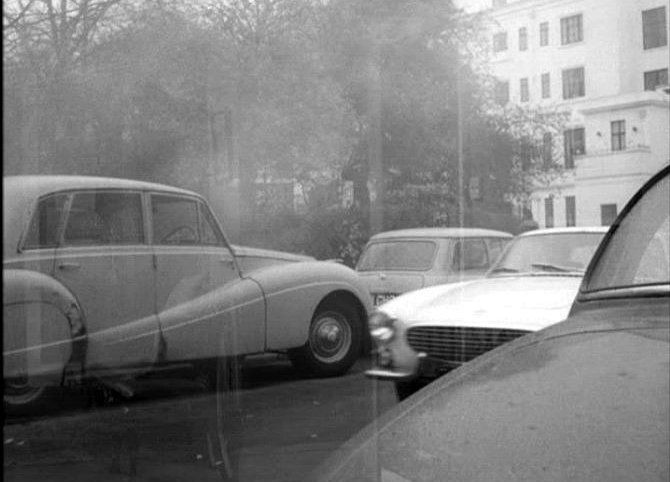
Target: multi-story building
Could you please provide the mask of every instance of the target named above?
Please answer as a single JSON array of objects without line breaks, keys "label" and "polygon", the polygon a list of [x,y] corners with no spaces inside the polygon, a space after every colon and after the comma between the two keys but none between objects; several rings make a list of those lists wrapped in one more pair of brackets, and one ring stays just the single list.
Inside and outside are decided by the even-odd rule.
[{"label": "multi-story building", "polygon": [[566,170],[546,185],[537,184],[528,207],[540,227],[580,225],[607,225],[644,181],[670,160],[670,104],[668,92],[668,0],[488,0],[489,35],[491,40],[491,72],[498,80],[495,96],[500,103],[509,102],[550,109],[567,110],[571,114],[562,136],[545,136],[545,142]]}]

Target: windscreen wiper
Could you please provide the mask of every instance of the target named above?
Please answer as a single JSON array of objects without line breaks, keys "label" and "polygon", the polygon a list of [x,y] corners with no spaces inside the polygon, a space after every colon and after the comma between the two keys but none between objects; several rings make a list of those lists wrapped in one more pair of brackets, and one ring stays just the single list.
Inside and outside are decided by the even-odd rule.
[{"label": "windscreen wiper", "polygon": [[517,269],[505,267],[499,267],[492,270],[491,269],[491,273],[516,273],[520,271]]},{"label": "windscreen wiper", "polygon": [[581,270],[574,268],[565,267],[552,264],[544,263],[533,263],[530,265],[534,268],[538,268],[545,271],[560,272],[570,272],[581,271]]}]

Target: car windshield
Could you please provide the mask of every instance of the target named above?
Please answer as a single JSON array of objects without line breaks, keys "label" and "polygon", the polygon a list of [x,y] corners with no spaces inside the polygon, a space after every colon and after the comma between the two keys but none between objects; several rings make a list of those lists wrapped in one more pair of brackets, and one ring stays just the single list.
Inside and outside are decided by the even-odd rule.
[{"label": "car windshield", "polygon": [[421,271],[430,269],[436,250],[436,243],[432,241],[404,241],[396,241],[376,242],[369,245],[362,254],[357,267],[357,271],[411,270],[409,271]]},{"label": "car windshield", "polygon": [[496,263],[489,272],[489,275],[498,275],[528,273],[549,273],[553,274],[568,273],[583,273],[602,238],[605,233],[559,233],[523,236],[512,241]]},{"label": "car windshield", "polygon": [[627,218],[620,224],[599,260],[598,264],[585,287],[586,291],[666,284],[670,283],[670,213],[667,208],[668,199],[670,199],[670,178],[666,176],[645,195],[634,207]]}]

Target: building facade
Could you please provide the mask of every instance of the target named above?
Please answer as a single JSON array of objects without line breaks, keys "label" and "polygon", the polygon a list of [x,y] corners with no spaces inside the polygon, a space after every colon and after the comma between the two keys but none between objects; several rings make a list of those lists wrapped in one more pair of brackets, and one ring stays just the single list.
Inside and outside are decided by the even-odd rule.
[{"label": "building facade", "polygon": [[547,184],[537,184],[525,212],[532,212],[533,219],[540,227],[563,226],[608,225],[642,183],[670,160],[670,104],[668,92],[668,0],[490,0],[486,7],[491,43],[491,72],[498,80],[495,91],[497,101],[565,111],[571,113],[562,135],[546,138],[553,148],[554,161],[563,164],[564,173]]}]

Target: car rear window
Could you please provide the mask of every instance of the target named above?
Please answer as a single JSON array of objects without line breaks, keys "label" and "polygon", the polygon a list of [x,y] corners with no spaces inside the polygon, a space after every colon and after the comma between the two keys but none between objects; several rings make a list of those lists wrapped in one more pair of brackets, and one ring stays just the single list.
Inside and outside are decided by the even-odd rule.
[{"label": "car rear window", "polygon": [[368,245],[361,257],[357,267],[358,271],[389,270],[428,270],[432,265],[436,249],[436,244],[431,241],[390,241],[386,242],[378,242]]}]

